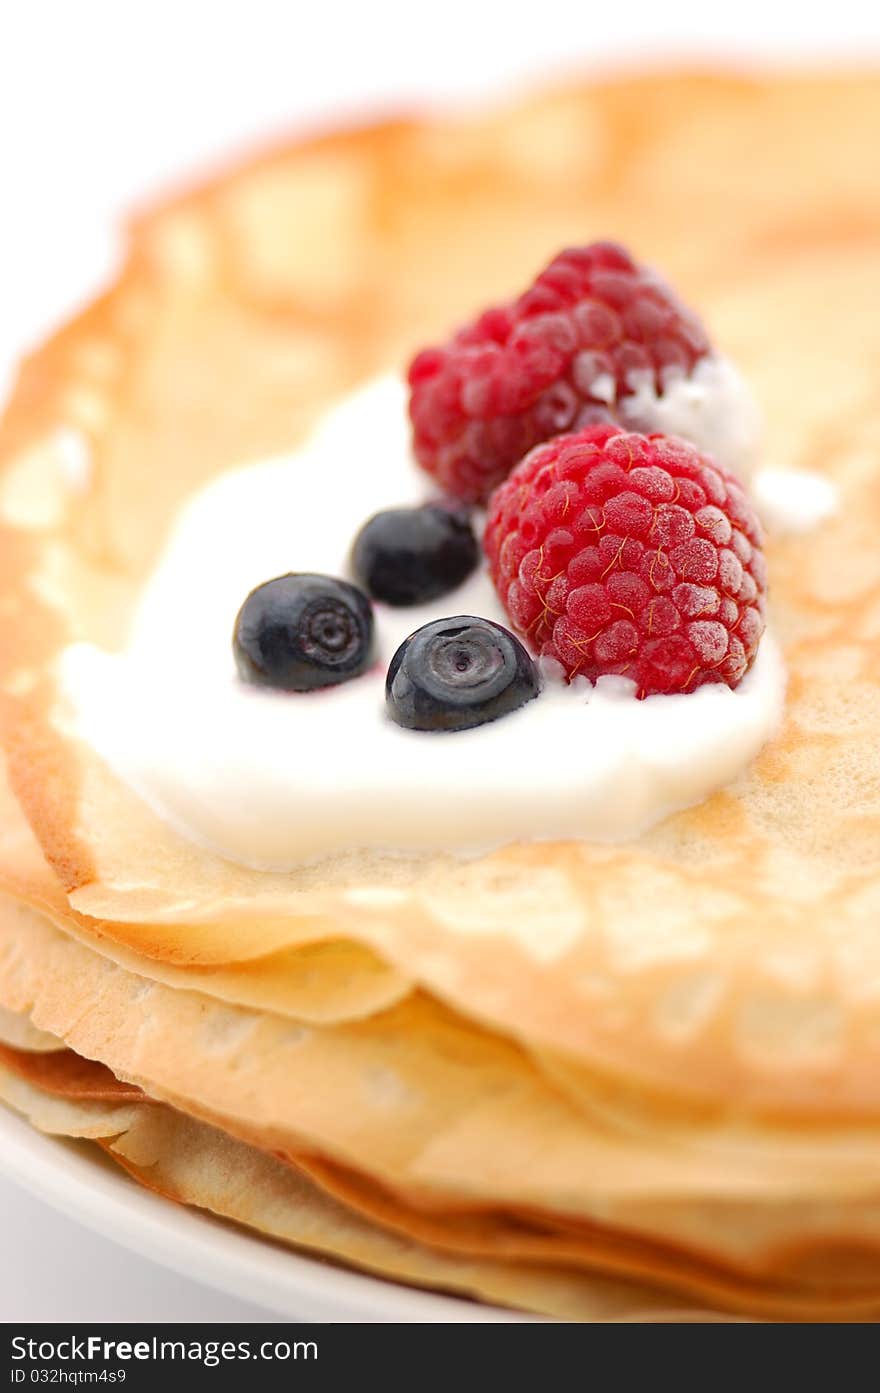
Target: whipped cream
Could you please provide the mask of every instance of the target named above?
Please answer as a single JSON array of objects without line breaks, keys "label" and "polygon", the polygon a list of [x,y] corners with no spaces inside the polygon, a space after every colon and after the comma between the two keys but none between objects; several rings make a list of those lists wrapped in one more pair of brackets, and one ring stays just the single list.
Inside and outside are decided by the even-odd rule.
[{"label": "whipped cream", "polygon": [[767,466],[757,471],[752,480],[752,492],[761,520],[769,532],[774,535],[801,534],[812,530],[837,512],[839,504],[838,490],[832,481],[821,475],[808,471]]},{"label": "whipped cream", "polygon": [[675,810],[701,800],[739,775],[777,728],[784,701],[784,669],[773,638],[765,634],[752,670],[735,691],[713,683],[685,696],[652,696],[638,703],[629,680],[611,677],[567,686],[547,671],[542,696],[497,722],[454,734],[412,732],[396,726],[384,713],[386,667],[402,639],[430,619],[469,613],[508,623],[485,570],[434,604],[406,610],[376,605],[377,664],[369,673],[344,685],[304,694],[275,693],[246,686],[236,675],[230,644],[235,616],[250,588],[290,569],[345,575],[350,542],[366,518],[381,507],[424,502],[431,486],[411,460],[403,384],[391,377],[369,384],[335,407],[296,453],[225,473],[184,507],[140,604],[125,650],[116,655],[79,643],[61,657],[61,679],[73,726],[156,811],[186,835],[238,862],[277,870],[344,849],[481,851],[516,839],[630,839]]},{"label": "whipped cream", "polygon": [[754,468],[761,443],[761,417],[751,390],[734,364],[722,355],[711,355],[700,359],[688,375],[680,371],[666,375],[662,393],[658,393],[653,373],[633,374],[629,382],[629,393],[616,403],[616,414],[628,429],[647,433],[658,432],[685,437],[729,469],[748,480]]}]

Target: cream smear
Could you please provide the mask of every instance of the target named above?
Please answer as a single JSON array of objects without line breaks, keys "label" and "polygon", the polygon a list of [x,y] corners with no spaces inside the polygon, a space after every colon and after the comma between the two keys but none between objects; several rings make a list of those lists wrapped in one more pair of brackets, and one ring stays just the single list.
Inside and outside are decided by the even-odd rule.
[{"label": "cream smear", "polygon": [[340,686],[306,694],[275,693],[246,686],[236,675],[230,643],[235,616],[250,588],[291,569],[345,575],[351,541],[366,518],[382,507],[424,502],[431,488],[411,458],[403,385],[392,377],[368,383],[329,412],[297,452],[227,472],[194,497],[181,512],[142,599],[125,649],[116,655],[79,643],[61,655],[61,678],[72,725],[159,814],[186,835],[235,861],[263,868],[285,868],[345,849],[473,852],[520,839],[625,840],[737,778],[779,726],[786,677],[773,636],[766,633],[751,671],[735,691],[714,683],[685,696],[652,696],[636,702],[630,682],[614,677],[567,686],[547,671],[542,696],[501,720],[453,735],[405,731],[385,716],[384,673],[400,641],[430,619],[468,613],[508,623],[485,569],[443,599],[412,610],[376,605],[377,663],[370,673]]}]

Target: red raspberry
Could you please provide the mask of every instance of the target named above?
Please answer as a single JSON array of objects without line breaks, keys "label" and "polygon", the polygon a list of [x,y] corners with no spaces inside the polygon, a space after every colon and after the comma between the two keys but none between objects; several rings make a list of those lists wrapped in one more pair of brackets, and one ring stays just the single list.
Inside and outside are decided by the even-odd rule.
[{"label": "red raspberry", "polygon": [[563,251],[541,274],[531,288],[510,305],[486,311],[444,347],[424,350],[414,358],[409,370],[410,406],[416,458],[448,494],[470,501],[485,501],[492,489],[534,445],[565,430],[578,429],[592,421],[610,418],[609,404],[633,391],[648,373],[658,391],[663,391],[669,374],[689,373],[698,359],[710,352],[710,342],[698,319],[682,306],[654,272],[636,264],[624,249],[609,243]]},{"label": "red raspberry", "polygon": [[513,624],[539,653],[560,662],[569,680],[581,673],[592,681],[605,674],[622,674],[634,680],[639,699],[653,693],[686,693],[709,681],[736,687],[752,663],[764,628],[766,577],[761,528],[751,503],[736,479],[684,440],[660,435],[642,436],[602,423],[537,446],[494,492],[483,542],[495,586]]}]

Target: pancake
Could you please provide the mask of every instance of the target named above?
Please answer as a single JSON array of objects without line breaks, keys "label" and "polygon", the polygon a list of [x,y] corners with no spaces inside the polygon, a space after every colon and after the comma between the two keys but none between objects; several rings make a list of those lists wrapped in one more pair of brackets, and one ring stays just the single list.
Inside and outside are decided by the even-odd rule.
[{"label": "pancake", "polygon": [[[876,293],[880,288],[880,196],[859,152],[880,125],[878,77],[715,78],[662,75],[561,90],[496,114],[367,128],[277,150],[137,219],[117,284],[25,363],[0,431],[0,733],[13,792],[0,803],[0,1007],[32,1022],[4,1056],[13,1104],[108,1143],[114,1108],[127,1109],[116,1158],[157,1189],[266,1229],[279,1183],[337,1209],[323,1250],[412,1280],[476,1291],[553,1314],[630,1308],[633,1281],[709,1307],[788,1319],[870,1318],[880,1311],[878,832],[880,828],[880,595]],[[757,389],[769,425],[767,459],[823,473],[837,487],[840,509],[815,532],[768,543],[773,625],[790,678],[783,728],[735,783],[626,844],[518,843],[475,858],[366,852],[353,847],[287,872],[252,871],[194,844],[156,816],[77,734],[59,682],[59,657],[73,640],[119,649],[179,507],[203,484],[231,466],[295,448],[326,407],[495,298],[510,296],[559,245],[612,234],[664,268]],[[254,1184],[236,1209],[221,1157],[235,1156]],[[52,1037],[76,1052],[13,1054]],[[305,1219],[281,1220],[281,1236],[298,1241]],[[386,1244],[411,1245],[395,1268]]]},{"label": "pancake", "polygon": [[[103,1060],[123,1080],[143,1086],[148,1094],[261,1149],[287,1157],[362,1212],[436,1244],[523,1260],[541,1257],[589,1270],[659,1281],[674,1290],[751,1314],[823,1318],[858,1287],[858,1310],[876,1309],[876,1250],[880,1245],[876,1134],[869,1129],[788,1129],[721,1118],[700,1127],[659,1115],[652,1126],[633,1115],[613,1130],[604,1114],[592,1119],[573,1110],[510,1045],[480,1033],[424,998],[347,1028],[306,1030],[135,978],[18,908],[4,917],[0,951],[0,999],[85,1054]],[[819,1270],[824,1286],[805,1295],[803,1273]]]},{"label": "pancake", "polygon": [[437,1253],[368,1223],[318,1189],[302,1172],[164,1106],[144,1102],[135,1107],[122,1101],[97,1106],[87,1089],[71,1087],[68,1068],[63,1090],[56,1074],[51,1091],[29,1063],[23,1051],[8,1051],[0,1059],[0,1098],[39,1128],[52,1134],[97,1141],[112,1159],[147,1188],[171,1200],[205,1209],[293,1247],[395,1280],[471,1296],[558,1319],[587,1322],[724,1320],[722,1315],[694,1307],[673,1304],[665,1293],[635,1284],[525,1264],[514,1267],[499,1262]]},{"label": "pancake", "polygon": [[[602,1306],[610,1299],[639,1301],[643,1309],[629,1319],[656,1319],[662,1299],[649,1288],[599,1279],[594,1290],[592,1278],[571,1269],[578,1266],[574,1236],[543,1234],[523,1220],[504,1228],[498,1218],[473,1216],[456,1224],[432,1225],[425,1214],[414,1216],[388,1200],[366,1204],[355,1186],[312,1156],[282,1166],[277,1159],[231,1141],[228,1136],[161,1105],[109,1076],[105,1068],[68,1052],[51,1060],[6,1047],[0,1057],[0,1096],[44,1130],[96,1140],[142,1184],[185,1203],[196,1204],[296,1242],[383,1270],[390,1253],[396,1259],[395,1276],[456,1287],[465,1273],[471,1290],[567,1319],[620,1319]],[[854,1270],[851,1256],[842,1279],[824,1255],[819,1294],[808,1279],[792,1291],[778,1284],[731,1291],[729,1281],[680,1259],[674,1282],[748,1311],[799,1319],[868,1319],[877,1308],[876,1273]],[[643,1268],[660,1276],[671,1259],[648,1249],[640,1254]],[[667,1308],[663,1319],[709,1318],[705,1307]],[[530,1247],[538,1257],[542,1246],[562,1265],[556,1269],[524,1261]],[[371,1209],[380,1211],[381,1227],[373,1231],[363,1218]],[[291,1232],[288,1208],[292,1196],[298,1207],[298,1226]],[[417,1240],[412,1262],[412,1227],[430,1249],[430,1258]],[[278,1190],[283,1193],[285,1226],[278,1226]],[[341,1210],[334,1197],[355,1196],[355,1203]],[[346,1247],[352,1232],[373,1242]],[[275,1227],[253,1217],[269,1209]],[[332,1238],[325,1234],[328,1218],[333,1219]],[[225,1177],[218,1185],[216,1169]]]},{"label": "pancake", "polygon": [[140,957],[118,940],[114,925],[98,924],[72,911],[61,885],[48,864],[0,768],[0,895],[35,908],[66,932],[87,942],[116,962],[173,986],[180,986],[243,1005],[268,1009],[306,1023],[323,1024],[358,1018],[389,1007],[407,996],[410,985],[405,978],[367,949],[350,940],[310,942],[305,931],[300,945],[247,961],[197,966]]},{"label": "pancake", "polygon": [[0,1007],[0,1040],[17,1049],[34,1053],[59,1051],[64,1049],[63,1043],[53,1036],[37,1030],[32,1024],[28,1017],[12,1012]]},{"label": "pancake", "polygon": [[[878,1111],[877,975],[878,683],[877,425],[875,356],[880,196],[859,153],[880,120],[874,77],[749,79],[655,76],[562,91],[465,122],[408,123],[348,132],[271,154],[139,219],[119,283],[25,365],[0,436],[4,605],[4,739],[15,789],[74,909],[141,955],[176,963],[226,963],[266,956],[315,937],[356,941],[463,1012],[526,1041],[671,1092],[819,1115],[833,1108],[865,1115]],[[379,368],[392,367],[464,314],[521,283],[554,246],[601,232],[643,247],[701,310],[757,388],[769,423],[769,458],[820,469],[840,486],[841,512],[816,535],[770,546],[774,629],[782,639],[791,682],[784,730],[735,785],[626,846],[517,844],[476,862],[347,852],[287,875],[248,872],[181,840],[72,735],[57,691],[53,662],[71,637],[117,644],[177,506],[223,467],[293,445],[326,404]],[[93,476],[85,494],[71,493],[58,462],[73,430],[88,446]],[[339,232],[326,255],[327,218]]]}]

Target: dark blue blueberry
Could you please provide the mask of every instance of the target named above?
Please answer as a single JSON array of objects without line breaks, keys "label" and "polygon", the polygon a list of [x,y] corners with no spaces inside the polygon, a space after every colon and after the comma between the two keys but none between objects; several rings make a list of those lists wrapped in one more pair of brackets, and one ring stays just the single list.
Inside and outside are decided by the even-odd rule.
[{"label": "dark blue blueberry", "polygon": [[239,675],[248,682],[284,690],[302,692],[343,682],[361,674],[373,660],[374,624],[370,601],[357,587],[329,576],[306,573],[284,575],[261,584],[248,595],[236,619],[232,644]]},{"label": "dark blue blueberry", "polygon": [[479,559],[479,546],[466,512],[455,505],[429,504],[418,507],[390,509],[377,513],[365,523],[354,542],[351,560],[354,577],[374,599],[399,607],[426,603],[453,591],[474,571]]},{"label": "dark blue blueberry", "polygon": [[414,730],[449,731],[465,729],[498,719],[539,695],[540,683],[538,670],[521,643],[508,630],[492,622],[472,616],[459,616],[431,622],[419,629],[399,647],[389,667],[386,684],[386,705],[391,718],[400,725]]}]

